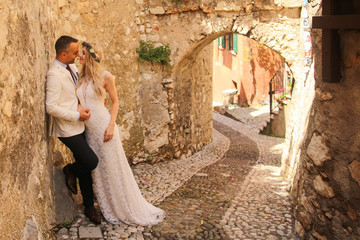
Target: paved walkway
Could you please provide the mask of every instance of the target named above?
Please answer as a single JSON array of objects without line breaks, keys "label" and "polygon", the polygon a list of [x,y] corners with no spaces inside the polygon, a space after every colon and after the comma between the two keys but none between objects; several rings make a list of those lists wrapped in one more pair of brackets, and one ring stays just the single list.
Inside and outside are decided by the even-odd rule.
[{"label": "paved walkway", "polygon": [[293,234],[293,224],[286,183],[279,174],[279,170],[283,139],[259,135],[256,130],[261,125],[266,113],[265,107],[235,109],[230,112],[233,117],[242,121],[236,121],[214,112],[214,141],[190,158],[152,165],[146,164],[140,164],[132,169],[145,198],[166,211],[167,217],[163,222],[151,228],[109,224],[104,220],[100,226],[94,226],[79,211],[79,216],[70,226],[56,229],[56,239],[203,239],[297,239]]}]

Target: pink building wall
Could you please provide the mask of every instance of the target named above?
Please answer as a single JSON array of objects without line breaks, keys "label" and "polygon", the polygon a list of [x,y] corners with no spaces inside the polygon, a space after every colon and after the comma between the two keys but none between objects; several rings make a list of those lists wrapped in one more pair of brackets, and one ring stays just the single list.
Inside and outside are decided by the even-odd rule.
[{"label": "pink building wall", "polygon": [[267,47],[258,43],[251,39],[241,35],[238,35],[237,48],[237,53],[226,49],[219,48],[217,40],[213,42],[213,65],[213,101],[216,103],[223,103],[223,98],[222,91],[228,89],[237,89],[238,93],[234,98],[234,102],[242,106],[256,105],[264,101],[269,102],[269,81],[283,63],[284,61],[280,55]]}]

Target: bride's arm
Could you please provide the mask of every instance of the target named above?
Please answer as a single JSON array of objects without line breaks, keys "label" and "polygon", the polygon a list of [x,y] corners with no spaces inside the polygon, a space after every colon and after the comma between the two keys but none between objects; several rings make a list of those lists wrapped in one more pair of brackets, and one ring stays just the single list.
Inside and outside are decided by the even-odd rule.
[{"label": "bride's arm", "polygon": [[111,113],[111,118],[108,126],[105,131],[104,136],[104,142],[106,142],[112,139],[114,131],[115,124],[118,112],[119,103],[118,100],[117,92],[114,78],[112,74],[108,73],[104,78],[104,87],[105,89],[109,95],[111,100],[111,110],[110,115]]}]

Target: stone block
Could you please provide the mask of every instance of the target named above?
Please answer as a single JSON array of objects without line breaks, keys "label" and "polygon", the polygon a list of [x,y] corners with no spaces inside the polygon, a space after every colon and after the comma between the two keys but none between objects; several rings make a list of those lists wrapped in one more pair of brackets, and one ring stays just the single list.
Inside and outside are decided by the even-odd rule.
[{"label": "stone block", "polygon": [[8,100],[7,100],[3,109],[3,113],[8,117],[10,118],[12,115],[12,102]]},{"label": "stone block", "polygon": [[304,212],[300,212],[299,214],[299,218],[301,222],[303,227],[307,230],[310,230],[311,228],[312,223],[312,219],[310,215],[308,214],[310,213]]},{"label": "stone block", "polygon": [[317,232],[313,230],[312,235],[318,240],[327,240],[327,237],[323,235],[322,235]]},{"label": "stone block", "polygon": [[140,36],[140,40],[145,41],[147,41],[147,37],[146,34],[141,34]]},{"label": "stone block", "polygon": [[59,0],[57,1],[58,3],[58,7],[60,8],[66,6],[67,2],[66,0]]},{"label": "stone block", "polygon": [[315,210],[308,198],[307,199],[306,195],[302,195],[300,201],[300,203],[303,207],[304,205],[305,210],[309,212],[314,212]]},{"label": "stone block", "polygon": [[76,22],[80,15],[78,14],[71,14],[70,19],[72,22]]},{"label": "stone block", "polygon": [[116,61],[120,61],[121,59],[121,58],[120,54],[116,54],[115,53],[114,58]]},{"label": "stone block", "polygon": [[291,8],[302,7],[303,3],[302,1],[294,0],[282,0],[281,3],[282,6],[286,8]]},{"label": "stone block", "polygon": [[354,209],[353,208],[350,204],[347,204],[347,214],[351,220],[355,222],[356,220],[357,222],[357,215]]},{"label": "stone block", "polygon": [[66,33],[70,33],[72,31],[72,27],[69,21],[66,21],[64,25],[64,29]]},{"label": "stone block", "polygon": [[142,25],[139,27],[139,31],[142,33],[146,32],[145,31],[145,27],[146,26]]},{"label": "stone block", "polygon": [[335,194],[332,188],[328,182],[324,181],[322,177],[319,175],[317,175],[314,180],[313,182],[315,189],[320,195],[324,197],[331,198],[335,196]]},{"label": "stone block", "polygon": [[151,8],[150,6],[150,13],[154,15],[164,14],[165,12],[165,11],[162,7],[158,6],[156,7]]},{"label": "stone block", "polygon": [[181,155],[181,153],[182,152],[178,151],[174,154],[174,158],[179,159]]},{"label": "stone block", "polygon": [[330,92],[320,90],[322,89],[317,88],[315,92],[316,92],[316,97],[321,101],[330,101],[334,99],[334,97],[332,93]]},{"label": "stone block", "polygon": [[153,34],[149,34],[148,36],[147,34],[147,39],[150,41],[155,42],[159,42],[160,40],[160,36],[158,34],[154,34],[153,36]]},{"label": "stone block", "polygon": [[328,148],[326,145],[324,138],[322,136],[315,133],[314,133],[309,144],[307,149],[306,152],[310,158],[311,158],[315,165],[320,166],[322,166],[324,162],[331,159],[329,155],[328,154],[329,149]]},{"label": "stone block", "polygon": [[77,4],[78,10],[88,9],[90,7],[90,3],[88,2],[78,2]]},{"label": "stone block", "polygon": [[100,227],[80,227],[79,230],[79,235],[80,239],[96,239],[103,238],[102,233]]},{"label": "stone block", "polygon": [[220,1],[217,5],[215,9],[217,11],[239,11],[243,8],[242,7],[237,5],[233,3],[228,3],[225,1]]},{"label": "stone block", "polygon": [[349,168],[352,178],[357,181],[360,186],[360,162],[356,160],[354,160],[349,166]]},{"label": "stone block", "polygon": [[36,222],[30,219],[29,218],[26,222],[26,226],[24,230],[24,238],[22,239],[31,240],[37,240],[38,238],[38,226]]}]

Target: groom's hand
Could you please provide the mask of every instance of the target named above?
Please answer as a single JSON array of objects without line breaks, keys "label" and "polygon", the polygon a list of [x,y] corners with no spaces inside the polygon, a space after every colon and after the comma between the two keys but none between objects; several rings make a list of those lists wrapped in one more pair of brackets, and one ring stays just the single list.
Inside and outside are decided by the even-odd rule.
[{"label": "groom's hand", "polygon": [[79,108],[80,118],[79,120],[81,121],[84,121],[90,118],[90,109],[82,108],[80,110]]}]

